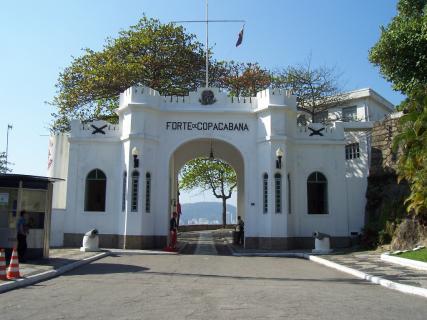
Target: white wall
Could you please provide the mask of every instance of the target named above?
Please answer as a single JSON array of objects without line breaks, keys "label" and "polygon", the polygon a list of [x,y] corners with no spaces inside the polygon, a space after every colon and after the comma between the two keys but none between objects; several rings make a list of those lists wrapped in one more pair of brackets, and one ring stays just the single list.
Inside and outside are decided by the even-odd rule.
[{"label": "white wall", "polygon": [[[294,182],[293,195],[295,212],[291,215],[295,215],[294,220],[295,232],[297,236],[310,237],[314,231],[317,231],[329,234],[333,236],[344,236],[348,235],[348,220],[346,206],[347,196],[345,192],[346,187],[345,172],[345,164],[341,157],[345,146],[339,142],[328,145],[295,145],[295,152],[293,160],[296,164],[296,168],[294,172]],[[328,198],[328,214],[308,214],[307,203],[307,179],[309,175],[316,171],[320,172],[327,178]]]},{"label": "white wall", "polygon": [[[366,137],[359,130],[369,130],[369,126],[349,126],[339,122],[322,130],[322,135],[309,135],[313,132],[307,127],[296,127],[296,100],[286,92],[266,90],[258,94],[256,98],[234,99],[213,88],[217,102],[207,106],[201,105],[199,101],[202,88],[186,97],[161,97],[154,89],[133,87],[122,93],[119,114],[119,125],[106,125],[105,134],[94,134],[89,123],[84,125],[76,121],[72,122],[68,153],[62,152],[61,166],[54,170],[67,171],[66,210],[54,210],[52,243],[61,244],[61,237],[54,232],[83,233],[95,227],[103,234],[154,235],[167,235],[169,217],[172,209],[170,200],[175,197],[176,190],[173,185],[177,170],[187,161],[197,156],[209,154],[211,140],[215,156],[229,162],[236,171],[239,179],[238,214],[244,217],[246,225],[246,237],[311,237],[314,230],[337,236],[348,236],[351,231],[359,231],[363,219],[368,159]],[[103,170],[107,177],[106,212],[84,212],[85,179],[88,173],[95,168]],[[314,171],[322,172],[328,180],[328,215],[311,215],[307,213],[307,176]],[[170,124],[175,122],[245,123],[249,129],[237,131],[189,128],[172,130]],[[131,151],[135,146],[140,152],[138,212],[131,212],[131,176],[134,169]],[[352,140],[359,141],[362,155],[360,159],[350,162],[345,161],[344,145]],[[274,176],[279,171],[282,177],[282,213],[275,214]],[[265,172],[269,177],[268,213],[264,214],[262,204],[262,177]],[[151,173],[151,212],[145,210],[146,172]],[[127,170],[126,210],[122,213],[122,174]],[[357,104],[361,115],[365,114],[366,97],[351,100],[350,105]],[[280,147],[284,152],[281,169],[275,168],[276,150]],[[291,177],[291,191],[292,203],[291,214],[288,214],[288,172]],[[372,104],[368,110],[374,114],[380,106]],[[317,130],[324,127],[319,124],[310,124],[311,128]],[[105,125],[103,121],[92,123],[98,127]]]}]

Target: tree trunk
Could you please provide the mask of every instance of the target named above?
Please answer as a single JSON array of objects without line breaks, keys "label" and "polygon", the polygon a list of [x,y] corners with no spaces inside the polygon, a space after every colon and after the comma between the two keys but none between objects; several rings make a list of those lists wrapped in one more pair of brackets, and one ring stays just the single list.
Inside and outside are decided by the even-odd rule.
[{"label": "tree trunk", "polygon": [[226,198],[224,197],[222,197],[222,220],[223,228],[227,227],[226,226]]}]

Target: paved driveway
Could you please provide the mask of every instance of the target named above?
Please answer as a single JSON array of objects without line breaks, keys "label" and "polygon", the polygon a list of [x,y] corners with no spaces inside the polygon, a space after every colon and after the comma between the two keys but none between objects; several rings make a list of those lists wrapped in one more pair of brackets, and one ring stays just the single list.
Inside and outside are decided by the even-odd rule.
[{"label": "paved driveway", "polygon": [[[427,300],[416,296],[407,295],[366,282],[306,260],[291,258],[239,257],[208,254],[207,250],[199,250],[199,255],[118,255],[105,258],[75,270],[60,277],[25,288],[5,293],[0,295],[1,319],[201,319],[386,319],[427,319]],[[206,236],[201,240],[206,245]]]}]

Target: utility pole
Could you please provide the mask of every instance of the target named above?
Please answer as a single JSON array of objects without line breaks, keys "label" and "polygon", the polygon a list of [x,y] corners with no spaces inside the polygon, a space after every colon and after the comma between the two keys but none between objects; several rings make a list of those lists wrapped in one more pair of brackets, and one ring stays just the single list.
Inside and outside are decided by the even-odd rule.
[{"label": "utility pole", "polygon": [[6,151],[6,157],[5,168],[6,168],[5,172],[7,173],[8,169],[8,149],[9,133],[9,129],[10,131],[13,127],[12,125],[8,124],[7,129],[7,134]]}]

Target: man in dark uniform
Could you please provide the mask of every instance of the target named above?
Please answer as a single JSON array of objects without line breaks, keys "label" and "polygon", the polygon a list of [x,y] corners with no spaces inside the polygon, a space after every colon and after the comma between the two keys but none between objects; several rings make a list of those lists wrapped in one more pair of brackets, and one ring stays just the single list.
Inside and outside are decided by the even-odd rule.
[{"label": "man in dark uniform", "polygon": [[26,258],[25,256],[27,249],[27,240],[28,228],[27,221],[28,215],[25,210],[21,211],[20,216],[18,219],[16,227],[17,229],[17,241],[18,243],[17,248],[19,261],[24,262],[25,262]]},{"label": "man in dark uniform", "polygon": [[173,216],[170,221],[170,240],[171,238],[170,244],[170,248],[174,249],[174,250],[176,249],[177,235],[177,226],[178,228],[177,221],[177,213],[175,212],[173,212]]},{"label": "man in dark uniform", "polygon": [[237,237],[237,244],[243,245],[244,243],[244,221],[240,218],[242,217],[238,216],[237,226],[236,227],[236,231],[238,232]]}]

